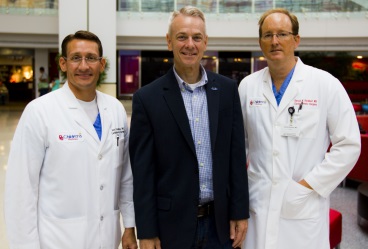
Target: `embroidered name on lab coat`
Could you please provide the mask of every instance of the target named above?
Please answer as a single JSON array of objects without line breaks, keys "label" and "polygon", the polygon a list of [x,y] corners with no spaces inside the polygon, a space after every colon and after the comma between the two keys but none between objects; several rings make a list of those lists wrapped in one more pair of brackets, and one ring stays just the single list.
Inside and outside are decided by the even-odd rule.
[{"label": "embroidered name on lab coat", "polygon": [[294,105],[299,106],[302,102],[303,100],[303,107],[305,106],[314,107],[318,107],[318,100],[316,99],[295,99],[294,101]]},{"label": "embroidered name on lab coat", "polygon": [[125,136],[125,131],[124,127],[120,127],[122,128],[116,128],[112,129],[112,133],[113,135],[116,134],[121,135],[119,134],[124,134]]},{"label": "embroidered name on lab coat", "polygon": [[73,131],[69,132],[62,132],[58,134],[58,141],[61,142],[80,142],[84,141],[84,137],[81,132],[78,132]]},{"label": "embroidered name on lab coat", "polygon": [[264,107],[268,104],[267,103],[266,99],[262,98],[252,98],[251,100],[250,98],[249,105],[251,107]]}]

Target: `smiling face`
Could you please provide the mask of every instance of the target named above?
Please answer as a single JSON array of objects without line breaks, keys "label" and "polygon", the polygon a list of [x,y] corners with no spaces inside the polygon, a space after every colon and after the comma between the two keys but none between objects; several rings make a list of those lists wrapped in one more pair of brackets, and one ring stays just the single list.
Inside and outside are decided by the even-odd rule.
[{"label": "smiling face", "polygon": [[[286,62],[290,60],[294,60],[294,51],[298,46],[300,42],[300,35],[291,35],[286,39],[281,41],[274,35],[270,41],[265,41],[260,38],[259,41],[260,46],[265,57],[269,63],[276,62]],[[282,13],[273,13],[266,17],[262,26],[262,35],[267,33],[274,34],[285,32],[292,32],[292,24],[288,16]]]},{"label": "smiling face", "polygon": [[78,93],[86,91],[95,91],[95,90],[100,73],[104,70],[106,61],[103,58],[95,63],[88,63],[83,59],[77,63],[69,59],[73,57],[77,56],[85,58],[86,57],[100,57],[97,43],[93,41],[87,40],[77,39],[73,39],[68,43],[67,48],[66,59],[62,56],[59,61],[60,67],[62,71],[67,73],[68,84],[73,93],[78,97]]},{"label": "smiling face", "polygon": [[171,27],[170,31],[166,36],[168,48],[171,51],[173,51],[175,68],[178,72],[189,69],[199,70],[200,66],[200,62],[203,56],[207,46],[207,42],[208,38],[205,32],[205,26],[204,22],[200,17],[188,16],[181,14],[174,18]]}]

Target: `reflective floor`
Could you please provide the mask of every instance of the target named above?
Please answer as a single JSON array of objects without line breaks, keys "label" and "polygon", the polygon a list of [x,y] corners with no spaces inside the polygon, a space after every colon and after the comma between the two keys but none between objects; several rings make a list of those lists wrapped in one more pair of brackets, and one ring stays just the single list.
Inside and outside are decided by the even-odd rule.
[{"label": "reflective floor", "polygon": [[[341,249],[366,249],[368,244],[368,231],[363,229],[357,225],[357,192],[355,186],[348,186],[344,188],[339,187],[331,194],[331,207],[341,212],[343,217],[343,237],[341,245]],[[4,183],[7,166],[7,159],[14,131],[19,120],[21,114],[26,103],[11,103],[5,106],[0,105],[0,249],[8,249],[8,245],[5,234],[5,228],[3,210],[4,188]],[[131,100],[123,100],[122,102],[126,109],[129,119],[131,114]]]},{"label": "reflective floor", "polygon": [[4,189],[5,178],[5,174],[7,167],[7,160],[10,147],[14,131],[19,120],[21,112],[22,112],[24,104],[15,104],[17,105],[0,106],[0,248],[4,249],[8,248],[7,244],[8,245],[5,234],[5,228],[3,211]]}]

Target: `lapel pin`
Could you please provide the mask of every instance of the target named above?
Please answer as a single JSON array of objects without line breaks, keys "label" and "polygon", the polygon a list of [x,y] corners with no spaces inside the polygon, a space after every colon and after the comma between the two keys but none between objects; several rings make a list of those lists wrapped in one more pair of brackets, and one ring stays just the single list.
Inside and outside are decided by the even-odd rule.
[{"label": "lapel pin", "polygon": [[210,89],[215,91],[219,89],[216,87],[210,87],[212,88]]}]

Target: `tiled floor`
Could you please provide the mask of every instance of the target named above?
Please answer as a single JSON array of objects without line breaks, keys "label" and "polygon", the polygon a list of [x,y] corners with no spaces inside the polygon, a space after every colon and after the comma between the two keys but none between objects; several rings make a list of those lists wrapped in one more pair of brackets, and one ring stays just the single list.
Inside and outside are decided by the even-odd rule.
[{"label": "tiled floor", "polygon": [[341,246],[340,244],[341,249],[368,249],[368,229],[363,229],[358,225],[357,220],[358,220],[357,213],[357,202],[358,196],[356,188],[357,183],[351,182],[353,183],[344,188],[340,187],[336,188],[331,195],[331,208],[338,210],[342,213],[343,228],[342,239]]},{"label": "tiled floor", "polygon": [[[341,249],[368,249],[368,231],[363,229],[357,225],[357,192],[355,188],[350,186],[343,188],[339,187],[331,194],[331,207],[340,211],[343,216],[343,237],[341,245]],[[25,105],[21,103],[9,104],[6,106],[0,106],[0,249],[8,249],[8,245],[5,234],[5,228],[3,212],[4,184],[5,176],[7,165],[7,159],[13,134],[20,117],[22,111]],[[123,100],[122,102],[127,111],[128,117],[131,115],[131,100]]]}]

